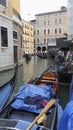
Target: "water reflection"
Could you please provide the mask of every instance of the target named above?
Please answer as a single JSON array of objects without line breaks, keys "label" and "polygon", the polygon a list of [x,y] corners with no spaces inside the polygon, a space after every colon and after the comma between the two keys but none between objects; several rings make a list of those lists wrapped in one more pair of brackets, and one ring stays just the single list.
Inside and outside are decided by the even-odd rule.
[{"label": "water reflection", "polygon": [[23,65],[22,65],[20,66],[19,66],[16,77],[16,83],[14,92],[18,91],[18,88],[22,85],[24,84],[23,77]]},{"label": "water reflection", "polygon": [[26,82],[32,77],[36,77],[37,76],[51,65],[49,64],[52,64],[53,60],[51,59],[46,60],[48,59],[42,59],[36,56],[33,56],[31,60],[27,63],[24,57],[24,68],[23,66],[24,74],[24,80],[23,78],[24,82]]},{"label": "water reflection", "polygon": [[1,86],[8,81],[10,80],[8,79],[11,79],[14,74],[15,70],[14,72],[14,69],[10,70],[8,70],[6,71],[0,72],[0,86]]},{"label": "water reflection", "polygon": [[59,101],[59,105],[60,103],[63,109],[64,109],[69,100],[69,91],[70,87],[66,86],[62,85],[64,86],[60,85],[59,88],[58,93]]},{"label": "water reflection", "polygon": [[11,99],[15,92],[16,93],[18,91],[19,87],[25,83],[27,83],[28,80],[33,77],[34,78],[37,76],[50,66],[51,63],[52,65],[53,60],[51,59],[40,59],[39,57],[35,56],[33,56],[31,60],[28,62],[27,63],[25,58],[23,59],[24,61],[23,65],[19,66],[16,78],[16,83],[14,91],[12,94]]},{"label": "water reflection", "polygon": [[[49,64],[52,64],[53,60],[51,59],[42,59],[36,56],[32,56],[32,59],[28,62],[27,63],[25,58],[22,60],[24,60],[24,64],[20,66],[19,66],[17,74],[16,82],[16,86],[22,85],[22,84],[27,82],[32,76],[33,78],[37,76],[51,65]],[[10,79],[11,79],[11,78],[14,74],[14,70],[6,70],[8,71],[0,72],[0,86],[5,83]]]}]

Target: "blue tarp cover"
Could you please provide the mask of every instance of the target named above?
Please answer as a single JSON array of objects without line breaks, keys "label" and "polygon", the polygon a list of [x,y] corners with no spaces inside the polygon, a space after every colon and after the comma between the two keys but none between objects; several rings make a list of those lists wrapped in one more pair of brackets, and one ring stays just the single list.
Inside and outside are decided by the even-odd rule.
[{"label": "blue tarp cover", "polygon": [[18,93],[14,95],[15,100],[12,104],[11,106],[15,108],[15,109],[26,110],[31,112],[40,113],[42,110],[44,106],[45,104],[46,106],[46,104],[52,97],[52,86],[51,85],[49,86],[40,86],[32,84],[26,84],[22,86],[21,86]]},{"label": "blue tarp cover", "polygon": [[72,108],[73,104],[73,100],[71,100],[66,106],[66,107],[62,115],[61,119],[59,123],[58,130],[73,130],[73,106]]},{"label": "blue tarp cover", "polygon": [[67,104],[62,115],[58,128],[58,130],[73,130],[73,74],[72,77],[70,88],[70,100]]}]

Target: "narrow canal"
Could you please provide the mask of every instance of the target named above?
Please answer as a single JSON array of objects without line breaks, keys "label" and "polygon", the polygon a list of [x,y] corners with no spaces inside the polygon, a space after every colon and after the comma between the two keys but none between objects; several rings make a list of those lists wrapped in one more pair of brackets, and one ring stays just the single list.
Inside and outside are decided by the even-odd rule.
[{"label": "narrow canal", "polygon": [[[14,95],[14,92],[17,92],[20,86],[27,82],[30,78],[35,78],[37,76],[49,67],[53,62],[53,60],[49,58],[47,59],[42,59],[36,56],[32,56],[32,59],[28,62],[27,63],[24,57],[23,61],[24,59],[24,64],[18,68],[18,70],[16,80],[16,85],[13,93]],[[59,102],[61,105],[64,110],[64,108],[65,106],[68,101],[69,95],[69,88],[68,86],[60,85],[58,93],[60,94],[58,94],[59,96]],[[10,78],[14,73],[13,69],[12,71],[1,72],[0,75],[0,86],[10,79]],[[13,95],[12,96],[13,98]]]}]

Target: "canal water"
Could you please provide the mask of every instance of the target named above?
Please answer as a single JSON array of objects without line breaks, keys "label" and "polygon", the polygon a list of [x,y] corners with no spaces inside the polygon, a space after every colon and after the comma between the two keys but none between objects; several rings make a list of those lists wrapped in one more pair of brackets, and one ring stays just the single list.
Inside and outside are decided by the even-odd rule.
[{"label": "canal water", "polygon": [[[27,82],[29,79],[37,77],[38,75],[44,71],[52,64],[53,64],[53,59],[47,58],[49,59],[42,59],[36,56],[32,56],[31,60],[28,62],[27,63],[25,58],[22,60],[24,60],[24,64],[19,67],[18,70],[16,79],[16,83],[14,91],[12,95],[13,98],[14,93],[16,93],[18,91],[19,87],[25,83],[27,83]],[[69,88],[68,86],[60,85],[59,88],[58,92],[59,102],[63,109],[64,109],[64,108],[66,105],[69,99]],[[12,70],[4,72],[2,72],[0,74],[0,86],[10,79],[14,73],[14,71]]]}]

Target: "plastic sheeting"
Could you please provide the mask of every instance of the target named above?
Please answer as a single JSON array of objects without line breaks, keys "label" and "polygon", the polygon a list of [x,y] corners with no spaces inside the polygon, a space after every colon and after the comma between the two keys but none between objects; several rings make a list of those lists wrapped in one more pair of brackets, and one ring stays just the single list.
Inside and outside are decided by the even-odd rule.
[{"label": "plastic sheeting", "polygon": [[[11,106],[15,108],[15,109],[24,110],[32,112],[39,113],[41,112],[44,106],[42,105],[46,105],[47,102],[51,99],[53,95],[52,94],[52,86],[51,85],[49,86],[39,86],[32,84],[26,84],[22,86],[21,86],[18,93],[14,95],[15,100],[12,104]],[[37,101],[37,105],[36,105],[34,101]],[[29,98],[29,103],[28,101]]]}]

